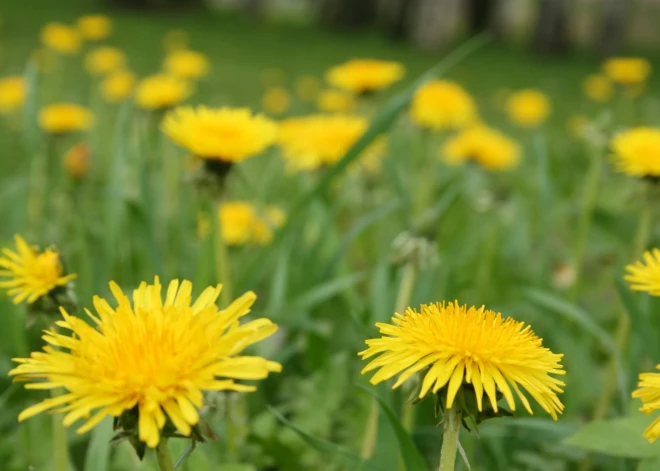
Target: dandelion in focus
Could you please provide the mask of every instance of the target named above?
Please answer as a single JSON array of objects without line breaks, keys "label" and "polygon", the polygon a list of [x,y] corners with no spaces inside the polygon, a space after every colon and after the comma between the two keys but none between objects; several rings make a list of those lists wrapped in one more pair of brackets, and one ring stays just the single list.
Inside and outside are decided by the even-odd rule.
[{"label": "dandelion in focus", "polygon": [[[247,292],[221,311],[215,303],[223,286],[207,287],[193,304],[192,299],[192,285],[188,280],[170,282],[163,300],[161,282],[156,277],[153,284],[143,283],[134,291],[132,301],[113,281],[109,285],[118,305],[113,308],[105,299],[95,296],[93,302],[97,314],[86,310],[90,323],[69,314],[61,308],[62,319],[56,324],[67,333],[59,333],[53,328],[44,334],[49,346],[27,358],[16,359],[18,366],[8,373],[18,381],[26,381],[29,389],[65,389],[66,393],[45,400],[24,410],[18,417],[22,421],[44,411],[63,408],[66,412],[62,423],[67,427],[81,419],[85,421],[77,430],[78,434],[88,432],[107,416],[120,417],[119,424],[134,422],[131,429],[124,428],[123,433],[137,438],[151,448],[156,447],[163,436],[172,436],[168,424],[180,434],[189,437],[200,420],[199,411],[203,404],[203,391],[254,391],[257,387],[240,384],[234,380],[262,380],[272,372],[281,372],[281,365],[258,356],[240,356],[243,350],[273,334],[278,327],[269,320],[262,317],[239,325],[239,320],[249,313],[257,295]],[[137,421],[121,420],[126,416],[137,416]]]},{"label": "dandelion in focus", "polygon": [[511,120],[520,126],[525,127],[537,127],[545,121],[549,114],[551,109],[550,102],[547,96],[539,90],[531,89],[525,89],[512,93],[509,97],[506,104],[506,110]]},{"label": "dandelion in focus", "polygon": [[15,235],[16,252],[7,248],[2,249],[3,255],[0,259],[0,284],[0,288],[7,289],[7,294],[13,297],[14,304],[25,302],[31,304],[59,287],[63,287],[77,276],[73,274],[65,275],[58,252],[50,248],[40,252],[37,248],[29,246],[21,236]]},{"label": "dandelion in focus", "polygon": [[275,115],[282,115],[290,108],[291,98],[289,92],[285,89],[281,87],[273,87],[266,90],[262,99],[262,104],[264,109],[268,114]]},{"label": "dandelion in focus", "polygon": [[80,18],[77,23],[80,34],[86,41],[99,41],[108,37],[112,30],[112,21],[107,16],[95,14],[96,15],[87,15]]},{"label": "dandelion in focus", "polygon": [[326,75],[327,81],[333,86],[340,89],[357,94],[367,94],[387,88],[396,82],[402,79],[405,74],[405,69],[402,63],[372,59],[353,59],[330,69]]},{"label": "dandelion in focus", "polygon": [[222,238],[228,246],[252,245],[267,245],[272,242],[275,230],[283,225],[286,219],[285,213],[275,206],[268,206],[261,212],[253,204],[243,201],[229,201],[221,204],[219,208],[219,214]]},{"label": "dandelion in focus", "polygon": [[0,78],[0,114],[14,114],[22,108],[26,99],[27,91],[25,81],[22,76],[12,76],[8,77]]},{"label": "dandelion in focus", "polygon": [[632,289],[636,291],[644,291],[654,296],[660,296],[660,249],[655,248],[651,251],[646,251],[643,255],[643,261],[638,261],[634,264],[626,266],[627,275],[623,278],[630,283]]},{"label": "dandelion in focus", "polygon": [[[638,389],[632,393],[632,397],[641,399],[642,403],[640,410],[648,415],[659,410],[660,410],[660,373],[640,373],[639,378]],[[651,443],[655,442],[660,436],[660,417],[658,417],[648,426],[644,432],[644,436]],[[656,365],[656,369],[660,369],[660,365]]]},{"label": "dandelion in focus", "polygon": [[318,78],[308,75],[299,77],[295,82],[294,87],[297,96],[302,100],[307,102],[311,102],[315,101],[321,89],[321,84]]},{"label": "dandelion in focus", "polygon": [[164,67],[167,72],[172,75],[182,79],[191,80],[199,79],[208,75],[210,70],[210,64],[207,57],[202,53],[194,51],[182,49],[178,49],[168,54],[164,63]]},{"label": "dandelion in focus", "polygon": [[93,124],[94,120],[93,114],[86,108],[77,104],[63,102],[49,105],[43,108],[39,111],[38,120],[41,129],[52,134],[60,134],[72,132],[88,130]]},{"label": "dandelion in focus", "polygon": [[320,92],[317,98],[317,108],[321,111],[327,113],[349,113],[355,110],[356,104],[355,96],[350,93],[333,89],[327,89]]},{"label": "dandelion in focus", "polygon": [[82,180],[87,175],[89,168],[90,149],[86,142],[81,142],[74,145],[65,153],[63,162],[65,171],[74,180]]},{"label": "dandelion in focus", "polygon": [[72,55],[77,53],[80,48],[80,38],[78,32],[73,28],[60,23],[49,23],[42,29],[41,36],[42,42],[48,49],[64,55]]},{"label": "dandelion in focus", "polygon": [[94,49],[87,54],[85,58],[85,66],[87,71],[92,75],[105,75],[122,68],[125,62],[125,57],[122,51],[114,47],[107,46]]},{"label": "dandelion in focus", "polygon": [[125,70],[117,70],[104,78],[101,84],[101,93],[105,100],[112,103],[120,102],[131,96],[135,88],[136,78],[133,73]]},{"label": "dandelion in focus", "polygon": [[165,74],[155,74],[144,78],[138,84],[136,90],[136,102],[138,106],[144,109],[153,111],[167,109],[179,104],[189,96],[192,92],[191,86],[185,81],[179,78]]},{"label": "dandelion in focus", "polygon": [[446,162],[450,164],[457,164],[472,160],[487,169],[497,171],[511,170],[519,163],[521,151],[519,145],[513,140],[498,131],[482,125],[469,127],[447,141],[442,147],[441,152]]},{"label": "dandelion in focus", "polygon": [[606,60],[603,65],[603,70],[605,74],[612,82],[625,86],[636,85],[645,82],[649,78],[651,71],[651,65],[647,59],[630,57],[618,57]]},{"label": "dandelion in focus", "polygon": [[660,129],[647,127],[637,127],[625,131],[615,136],[612,140],[610,146],[613,153],[612,157],[617,170],[630,176],[641,177],[660,177]]},{"label": "dandelion in focus", "polygon": [[477,119],[477,107],[471,96],[458,84],[444,80],[432,80],[421,86],[414,94],[410,109],[410,114],[415,124],[421,127],[439,131],[444,130],[457,129],[472,123]]}]

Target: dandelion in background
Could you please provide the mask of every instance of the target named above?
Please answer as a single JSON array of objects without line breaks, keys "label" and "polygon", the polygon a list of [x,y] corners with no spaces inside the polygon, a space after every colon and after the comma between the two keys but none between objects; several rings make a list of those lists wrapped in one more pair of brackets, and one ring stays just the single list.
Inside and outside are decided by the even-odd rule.
[{"label": "dandelion in background", "polygon": [[221,285],[206,288],[193,303],[192,285],[188,280],[170,282],[163,300],[161,283],[156,277],[153,284],[142,283],[133,293],[132,300],[112,281],[110,287],[118,306],[113,308],[105,299],[95,296],[93,302],[96,313],[85,310],[92,324],[71,315],[61,308],[62,320],[57,322],[61,334],[54,329],[46,331],[45,338],[49,346],[27,358],[16,359],[18,366],[8,373],[18,381],[26,381],[30,389],[62,389],[66,392],[29,407],[19,415],[19,422],[48,410],[65,410],[64,425],[69,426],[83,418],[84,422],[77,430],[78,434],[88,431],[108,416],[116,417],[124,438],[135,437],[152,449],[158,445],[162,437],[173,436],[173,428],[181,435],[190,436],[200,421],[199,409],[203,406],[203,391],[255,391],[256,387],[239,383],[235,380],[262,380],[272,372],[281,372],[281,365],[258,356],[242,356],[243,350],[275,333],[277,326],[263,317],[239,325],[240,319],[249,313],[257,295],[248,291],[224,309],[219,309],[215,303],[222,289]]},{"label": "dandelion in background", "polygon": [[321,90],[321,83],[319,79],[310,75],[300,76],[295,82],[294,87],[295,93],[302,101],[309,102],[314,102]]},{"label": "dandelion in background", "polygon": [[332,68],[326,74],[326,78],[329,84],[337,88],[360,95],[368,94],[374,92],[386,89],[396,82],[402,79],[405,74],[405,68],[401,63],[389,61],[385,61],[373,59],[353,59]]},{"label": "dandelion in background", "polygon": [[39,111],[38,118],[38,123],[42,130],[51,134],[61,134],[87,130],[94,124],[94,117],[91,111],[80,105],[69,103],[57,103],[46,106]]},{"label": "dandelion in background", "polygon": [[29,246],[21,236],[15,235],[16,252],[7,248],[2,249],[3,255],[0,259],[0,284],[0,288],[6,289],[8,295],[13,297],[14,304],[25,302],[31,304],[60,287],[66,286],[70,281],[76,278],[75,274],[65,274],[58,252],[50,248],[40,252],[37,248]]},{"label": "dandelion in background", "polygon": [[263,94],[262,103],[263,108],[268,114],[277,116],[284,114],[290,108],[291,98],[289,93],[285,88],[279,87],[271,87]]},{"label": "dandelion in background", "polygon": [[114,47],[107,46],[97,48],[89,52],[85,58],[85,66],[88,73],[98,76],[108,74],[124,67],[125,63],[125,57],[122,51]]},{"label": "dandelion in background", "polygon": [[642,84],[647,81],[651,73],[651,65],[647,59],[631,57],[617,57],[606,60],[603,64],[603,70],[606,76],[613,82],[620,85],[629,86]]},{"label": "dandelion in background", "polygon": [[136,78],[134,74],[126,70],[118,70],[111,73],[104,78],[100,86],[101,94],[106,101],[113,103],[121,102],[132,95],[135,88]]},{"label": "dandelion in background", "polygon": [[512,93],[508,98],[506,104],[506,110],[509,117],[513,122],[522,127],[526,127],[530,128],[537,127],[545,121],[550,113],[551,109],[550,101],[546,95],[540,91],[535,89],[525,89]]},{"label": "dandelion in background", "polygon": [[644,291],[653,296],[660,296],[660,249],[656,248],[650,251],[646,251],[643,255],[643,261],[638,261],[634,264],[626,266],[627,275],[623,278],[631,284],[631,289],[638,291]]},{"label": "dandelion in background", "polygon": [[208,58],[202,53],[194,51],[182,49],[178,49],[169,53],[164,62],[164,68],[166,72],[181,79],[192,80],[196,80],[208,75],[210,71],[210,64]]},{"label": "dandelion in background", "polygon": [[14,76],[8,77],[0,78],[0,114],[13,114],[19,111],[24,105],[27,93],[25,81],[22,76]]},{"label": "dandelion in background", "polygon": [[445,161],[450,164],[458,164],[472,160],[487,169],[500,171],[509,170],[517,166],[520,160],[521,151],[520,147],[514,140],[495,130],[482,125],[469,127],[445,142],[441,149],[441,153]]},{"label": "dandelion in background", "polygon": [[60,23],[49,23],[42,29],[41,36],[42,42],[48,49],[64,55],[72,55],[78,52],[81,44],[80,37],[76,29]]},{"label": "dandelion in background", "polygon": [[602,103],[609,101],[613,94],[613,85],[608,76],[599,74],[594,74],[588,76],[583,83],[583,89],[586,96],[593,101]]},{"label": "dandelion in background", "polygon": [[88,41],[99,41],[105,39],[111,34],[112,28],[112,21],[107,16],[95,14],[93,15],[87,15],[80,18],[77,23],[78,30],[83,38]]},{"label": "dandelion in background", "polygon": [[[220,220],[221,234],[224,241],[228,246],[255,245],[267,245],[272,242],[275,230],[283,225],[286,220],[286,215],[282,210],[274,206],[267,206],[261,211],[251,203],[243,201],[229,201],[220,204],[218,215]],[[208,223],[205,222],[206,230],[200,230],[203,236],[207,235],[209,231]]]},{"label": "dandelion in background", "polygon": [[410,115],[415,124],[421,127],[439,131],[457,129],[472,123],[478,120],[477,107],[472,97],[458,84],[444,80],[432,80],[421,86],[414,94],[410,109]]},{"label": "dandelion in background", "polygon": [[318,96],[316,101],[317,107],[320,111],[327,113],[349,113],[355,110],[356,106],[356,101],[355,96],[351,93],[333,89],[327,89],[321,91]]},{"label": "dandelion in background", "polygon": [[90,149],[87,143],[81,142],[74,145],[65,153],[63,163],[66,173],[74,180],[82,180],[87,174],[89,170]]},{"label": "dandelion in background", "polygon": [[612,158],[615,166],[617,170],[630,176],[639,177],[660,177],[660,129],[648,127],[637,127],[625,131],[615,136],[610,143],[610,147],[613,153]]},{"label": "dandelion in background", "polygon": [[187,98],[192,92],[192,87],[185,81],[179,78],[165,74],[156,74],[143,78],[138,84],[135,93],[137,105],[142,109],[154,111],[167,109],[179,104]]}]

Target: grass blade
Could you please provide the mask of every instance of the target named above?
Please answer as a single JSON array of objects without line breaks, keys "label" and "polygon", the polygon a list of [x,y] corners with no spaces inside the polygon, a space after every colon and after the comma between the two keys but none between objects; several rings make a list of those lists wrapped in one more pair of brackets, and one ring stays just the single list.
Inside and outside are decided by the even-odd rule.
[{"label": "grass blade", "polygon": [[110,460],[111,445],[110,441],[113,435],[112,424],[112,418],[107,417],[98,425],[94,428],[91,435],[91,439],[87,448],[83,471],[107,471]]}]

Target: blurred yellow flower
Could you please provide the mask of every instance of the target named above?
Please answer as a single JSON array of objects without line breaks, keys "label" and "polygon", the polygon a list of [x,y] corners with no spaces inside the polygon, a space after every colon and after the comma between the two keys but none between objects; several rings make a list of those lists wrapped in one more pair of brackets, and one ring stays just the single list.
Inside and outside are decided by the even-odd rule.
[{"label": "blurred yellow flower", "polygon": [[167,52],[171,52],[184,49],[187,49],[189,41],[188,34],[185,30],[175,29],[167,32],[163,38],[163,46]]},{"label": "blurred yellow flower", "polygon": [[96,75],[105,75],[122,68],[125,62],[125,57],[122,51],[114,47],[107,46],[94,49],[87,54],[85,58],[85,67],[89,74]]},{"label": "blurred yellow flower", "polygon": [[227,162],[238,162],[260,153],[274,143],[277,132],[277,126],[270,120],[262,115],[254,115],[249,108],[232,108],[226,107],[215,109],[199,106],[197,108],[189,107],[180,107],[168,113],[163,120],[162,127],[163,132],[171,139],[197,156],[202,158]]},{"label": "blurred yellow flower", "polygon": [[333,89],[327,89],[320,92],[317,99],[317,106],[320,111],[328,113],[350,113],[355,109],[356,105],[355,96],[350,93]]},{"label": "blurred yellow flower", "polygon": [[281,372],[281,364],[256,356],[241,356],[243,350],[275,333],[278,327],[266,318],[259,318],[241,324],[239,320],[249,313],[256,299],[254,292],[247,292],[222,310],[215,305],[223,285],[207,287],[193,303],[191,282],[174,280],[169,283],[164,299],[160,281],[157,276],[152,284],[141,283],[130,299],[115,282],[109,284],[118,306],[113,307],[104,299],[97,296],[92,300],[97,314],[85,309],[89,322],[71,315],[61,308],[62,319],[57,322],[59,332],[53,328],[44,332],[48,346],[27,358],[16,359],[18,366],[8,373],[17,381],[26,381],[28,389],[53,389],[55,395],[20,412],[18,420],[22,421],[47,410],[65,410],[63,425],[68,426],[83,418],[84,422],[76,431],[81,434],[89,431],[107,417],[120,417],[125,413],[132,415],[118,421],[127,437],[138,438],[149,447],[157,447],[162,435],[169,436],[173,431],[162,431],[168,422],[180,434],[189,437],[200,418],[199,410],[203,405],[203,391],[233,391],[248,392],[256,390],[256,386],[239,384],[235,381],[264,379],[272,372]]},{"label": "blurred yellow flower", "polygon": [[612,82],[623,85],[633,85],[642,83],[646,81],[650,75],[651,71],[651,65],[647,59],[630,57],[619,57],[606,60],[603,65],[603,70],[605,74]]},{"label": "blurred yellow flower", "polygon": [[17,251],[15,252],[7,248],[2,249],[4,256],[0,257],[0,278],[5,278],[0,284],[0,288],[6,288],[8,296],[13,296],[14,305],[23,302],[32,303],[58,287],[64,286],[76,277],[75,273],[65,276],[59,255],[55,250],[50,249],[40,252],[35,248],[29,246],[21,236],[16,235],[15,240]]},{"label": "blurred yellow flower", "polygon": [[655,248],[651,251],[646,251],[643,255],[643,261],[638,261],[634,264],[626,266],[627,275],[623,278],[631,284],[631,289],[638,291],[645,291],[654,296],[660,296],[660,249]]},{"label": "blurred yellow flower", "polygon": [[275,115],[280,115],[284,113],[289,109],[291,100],[289,92],[285,89],[281,87],[272,87],[266,91],[262,99],[262,104],[264,109],[268,114]]},{"label": "blurred yellow flower", "polygon": [[192,92],[192,87],[185,81],[179,78],[165,74],[155,74],[144,78],[138,83],[136,91],[136,102],[140,108],[151,110],[165,109],[177,105],[188,97]]},{"label": "blurred yellow flower", "polygon": [[70,55],[77,53],[80,48],[80,38],[76,29],[59,23],[48,23],[42,30],[41,35],[42,43],[48,48],[61,54]]},{"label": "blurred yellow flower", "polygon": [[362,374],[378,369],[369,382],[376,384],[399,375],[392,388],[398,387],[418,372],[423,376],[417,397],[424,398],[429,392],[435,395],[442,390],[442,399],[446,398],[446,408],[451,408],[460,388],[465,387],[465,393],[475,394],[478,410],[483,411],[482,399],[485,392],[493,410],[497,413],[499,396],[503,396],[511,410],[515,410],[514,391],[529,414],[533,413],[527,398],[521,393],[520,386],[556,421],[564,408],[557,394],[562,393],[565,383],[554,376],[566,374],[561,363],[563,355],[554,353],[542,345],[542,340],[527,326],[510,318],[504,319],[501,314],[487,309],[444,302],[421,306],[420,312],[409,307],[404,314],[397,313],[390,323],[376,323],[382,337],[367,340],[368,349],[358,354],[364,359],[379,355],[362,370]]},{"label": "blurred yellow flower", "polygon": [[[648,415],[660,409],[660,373],[640,373],[639,378],[638,389],[632,393],[632,397],[641,399],[642,403],[640,410]],[[655,442],[660,436],[660,417],[658,417],[644,430],[644,436],[651,443]],[[660,365],[656,365],[656,369],[660,369]]]},{"label": "blurred yellow flower", "polygon": [[260,76],[262,85],[266,87],[280,87],[284,85],[286,81],[286,74],[281,68],[271,67],[272,68],[267,68],[262,71]]},{"label": "blurred yellow flower", "polygon": [[127,98],[132,94],[135,87],[136,79],[134,74],[125,70],[117,70],[104,78],[101,84],[101,93],[105,100],[109,102],[120,102]]},{"label": "blurred yellow flower", "polygon": [[39,111],[38,120],[41,129],[52,134],[57,134],[78,131],[83,131],[89,129],[92,125],[94,121],[94,116],[87,108],[76,104],[63,102],[49,105],[43,108]]},{"label": "blurred yellow flower", "polygon": [[87,174],[89,170],[89,164],[90,150],[88,145],[83,141],[72,146],[65,154],[63,163],[65,170],[70,177],[76,180],[82,180]]},{"label": "blurred yellow flower", "polygon": [[168,54],[165,60],[164,65],[165,70],[170,74],[188,80],[195,80],[208,75],[210,68],[210,64],[206,56],[199,52],[189,50],[179,49]]},{"label": "blurred yellow flower", "polygon": [[508,170],[514,167],[519,163],[521,151],[519,146],[515,141],[499,132],[483,125],[475,125],[467,128],[448,140],[442,147],[441,152],[446,162],[450,164],[458,164],[472,160],[487,169],[498,171]]},{"label": "blurred yellow flower", "polygon": [[613,152],[613,159],[617,170],[631,176],[642,177],[649,176],[656,177],[660,176],[660,129],[647,127],[636,127],[623,132],[614,137],[610,143],[610,147]]},{"label": "blurred yellow flower", "polygon": [[300,77],[295,81],[294,88],[297,96],[302,100],[307,102],[311,102],[315,101],[321,89],[321,83],[319,79],[313,76],[306,75]]},{"label": "blurred yellow flower", "polygon": [[286,220],[286,216],[279,208],[271,206],[264,208],[263,213],[259,212],[255,206],[245,201],[231,201],[220,204],[219,214],[222,238],[228,246],[235,246],[248,244],[267,245],[273,240],[274,230],[282,226]]},{"label": "blurred yellow flower", "polygon": [[418,126],[435,130],[441,130],[456,129],[472,123],[477,119],[477,107],[471,96],[459,85],[453,82],[445,80],[432,80],[421,86],[414,94],[411,105],[410,114],[413,120]]},{"label": "blurred yellow flower", "polygon": [[613,91],[612,83],[606,75],[594,74],[588,76],[585,80],[583,86],[584,92],[589,99],[598,102],[606,102],[612,97]]},{"label": "blurred yellow flower", "polygon": [[21,109],[25,101],[27,93],[26,85],[22,76],[12,76],[10,77],[0,78],[0,114],[11,114],[16,112]]},{"label": "blurred yellow flower", "polygon": [[511,120],[523,127],[535,127],[539,125],[548,117],[551,108],[549,100],[545,94],[538,90],[532,89],[526,89],[512,93],[509,97],[506,104],[506,110]]},{"label": "blurred yellow flower", "polygon": [[405,72],[405,68],[401,63],[371,59],[354,59],[332,68],[326,74],[327,81],[333,86],[353,93],[362,94],[368,93],[384,89],[403,78]]},{"label": "blurred yellow flower", "polygon": [[89,41],[98,41],[106,38],[110,35],[112,28],[112,23],[110,19],[103,15],[87,15],[80,18],[77,23],[78,29],[83,38]]},{"label": "blurred yellow flower", "polygon": [[571,137],[577,140],[580,140],[584,138],[587,129],[590,122],[586,116],[582,115],[575,115],[570,117],[567,121],[566,126],[567,130]]}]

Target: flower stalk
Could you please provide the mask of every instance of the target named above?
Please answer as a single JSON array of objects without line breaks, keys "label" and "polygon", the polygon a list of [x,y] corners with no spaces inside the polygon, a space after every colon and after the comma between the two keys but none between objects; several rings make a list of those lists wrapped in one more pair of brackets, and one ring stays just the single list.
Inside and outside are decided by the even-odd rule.
[{"label": "flower stalk", "polygon": [[168,444],[168,439],[165,437],[161,437],[160,441],[156,449],[156,455],[158,466],[160,471],[174,471],[174,465],[169,451]]},{"label": "flower stalk", "polygon": [[455,401],[451,408],[447,409],[445,413],[442,445],[440,458],[439,471],[454,471],[459,441],[459,432],[460,434],[462,412],[456,401]]}]

